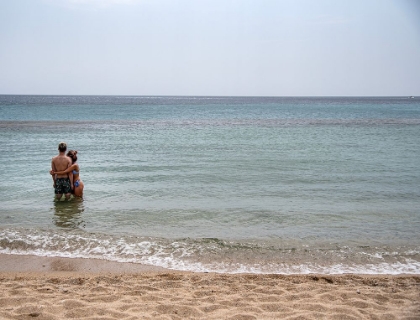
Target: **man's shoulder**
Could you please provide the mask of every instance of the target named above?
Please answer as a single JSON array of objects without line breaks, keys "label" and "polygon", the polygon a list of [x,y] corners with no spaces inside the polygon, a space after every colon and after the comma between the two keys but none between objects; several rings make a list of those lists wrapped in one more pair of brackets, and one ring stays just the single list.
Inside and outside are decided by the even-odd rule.
[{"label": "man's shoulder", "polygon": [[52,161],[58,160],[61,161],[65,161],[71,163],[71,162],[70,158],[64,155],[57,155],[53,157],[52,156]]}]

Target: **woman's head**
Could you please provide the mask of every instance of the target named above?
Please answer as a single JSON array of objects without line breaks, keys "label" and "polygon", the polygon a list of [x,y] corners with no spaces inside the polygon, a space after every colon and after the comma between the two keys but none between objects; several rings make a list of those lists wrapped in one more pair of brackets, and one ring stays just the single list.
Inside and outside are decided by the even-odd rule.
[{"label": "woman's head", "polygon": [[71,158],[72,159],[72,163],[75,163],[77,160],[77,151],[75,150],[69,150],[67,154],[67,156]]}]

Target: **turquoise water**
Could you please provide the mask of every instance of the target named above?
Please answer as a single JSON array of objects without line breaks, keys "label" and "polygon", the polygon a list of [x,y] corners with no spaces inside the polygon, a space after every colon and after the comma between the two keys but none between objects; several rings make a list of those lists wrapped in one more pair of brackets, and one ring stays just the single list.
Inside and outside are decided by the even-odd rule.
[{"label": "turquoise water", "polygon": [[[0,252],[5,253],[94,258],[150,264],[181,270],[232,272],[312,273],[420,273],[420,100],[401,97],[381,98],[285,98],[227,97],[0,96],[0,163],[1,167]],[[55,202],[49,172],[51,159],[56,154],[59,141],[66,141],[71,149],[78,150],[81,177],[85,183],[84,201]]]}]

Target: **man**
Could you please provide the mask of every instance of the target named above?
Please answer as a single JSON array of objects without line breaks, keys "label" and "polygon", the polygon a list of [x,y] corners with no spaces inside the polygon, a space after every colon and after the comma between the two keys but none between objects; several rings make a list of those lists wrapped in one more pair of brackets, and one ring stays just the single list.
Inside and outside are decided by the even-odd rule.
[{"label": "man", "polygon": [[[71,192],[73,184],[72,179],[72,174],[65,174],[57,175],[58,174],[51,176],[53,177],[55,193],[57,200],[61,200],[63,193],[68,201],[71,196]],[[67,149],[67,146],[65,142],[61,142],[58,146],[59,155],[52,158],[52,164],[51,162],[52,171],[56,172],[59,171],[63,171],[70,167],[72,163],[71,158],[67,157],[65,153]]]}]

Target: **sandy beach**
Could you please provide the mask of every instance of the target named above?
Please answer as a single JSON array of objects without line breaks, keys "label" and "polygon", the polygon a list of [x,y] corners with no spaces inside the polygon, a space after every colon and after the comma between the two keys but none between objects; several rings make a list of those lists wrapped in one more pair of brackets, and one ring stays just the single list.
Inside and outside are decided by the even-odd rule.
[{"label": "sandy beach", "polygon": [[420,319],[420,275],[292,275],[228,274],[177,272],[138,264],[118,263],[88,259],[47,258],[28,256],[0,255],[0,319],[7,319]]}]

